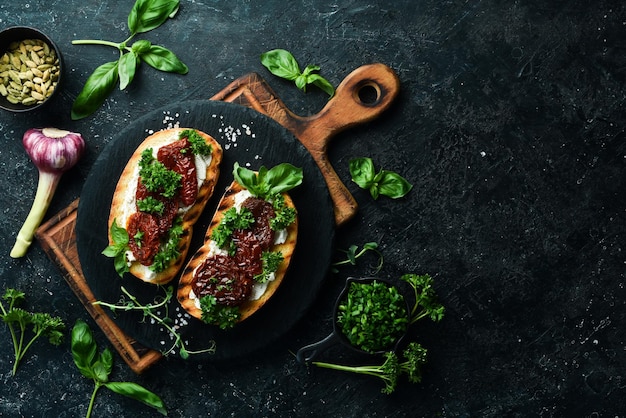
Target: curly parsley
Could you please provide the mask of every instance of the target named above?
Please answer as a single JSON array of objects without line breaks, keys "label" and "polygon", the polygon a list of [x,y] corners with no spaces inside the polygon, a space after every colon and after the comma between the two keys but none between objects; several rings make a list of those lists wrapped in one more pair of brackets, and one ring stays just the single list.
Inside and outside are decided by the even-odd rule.
[{"label": "curly parsley", "polygon": [[182,234],[184,233],[182,217],[178,216],[175,220],[173,225],[168,232],[168,234],[160,250],[155,256],[153,263],[150,267],[151,270],[157,273],[161,272],[168,268],[172,260],[176,259],[181,255],[178,247]]},{"label": "curly parsley", "polygon": [[254,217],[251,211],[243,207],[239,213],[235,207],[232,207],[226,211],[220,223],[213,231],[210,238],[217,243],[218,248],[229,248],[229,253],[234,253],[235,249],[231,240],[233,232],[238,229],[247,229],[255,222]]},{"label": "curly parsley", "polygon": [[159,193],[164,197],[169,199],[175,196],[182,183],[182,175],[166,168],[164,164],[160,162],[154,157],[152,148],[148,148],[142,152],[139,164],[139,175],[143,184],[145,185],[148,191],[155,193]]},{"label": "curly parsley", "polygon": [[180,139],[187,138],[191,146],[192,153],[195,155],[200,155],[207,156],[212,153],[212,149],[211,145],[207,144],[204,138],[195,130],[188,129],[181,132],[179,136]]},{"label": "curly parsley", "polygon": [[143,212],[161,215],[163,214],[165,207],[165,203],[151,196],[147,196],[146,198],[137,200],[136,202],[138,210]]},{"label": "curly parsley", "polygon": [[276,272],[280,266],[284,259],[284,258],[281,252],[276,252],[266,251],[261,254],[262,268],[262,273],[254,277],[255,281],[259,283],[264,283],[270,280],[271,274]]},{"label": "curly parsley", "polygon": [[209,324],[219,325],[220,328],[224,330],[233,328],[239,319],[240,317],[240,312],[238,306],[229,306],[218,304],[215,295],[206,295],[200,299],[200,305],[202,312],[201,320],[206,323]]}]

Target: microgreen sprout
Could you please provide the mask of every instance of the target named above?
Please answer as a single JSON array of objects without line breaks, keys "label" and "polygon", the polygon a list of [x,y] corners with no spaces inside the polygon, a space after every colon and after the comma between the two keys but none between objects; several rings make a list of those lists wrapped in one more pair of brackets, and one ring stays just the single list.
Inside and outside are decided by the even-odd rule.
[{"label": "microgreen sprout", "polygon": [[[140,311],[143,315],[144,319],[149,318],[162,326],[171,334],[174,339],[174,344],[167,350],[162,353],[167,356],[178,346],[180,358],[187,359],[190,355],[215,352],[215,345],[214,343],[209,347],[205,349],[196,351],[191,351],[187,349],[181,335],[174,326],[170,325],[172,321],[168,315],[168,304],[173,296],[173,286],[163,287],[166,296],[154,299],[154,303],[142,304],[126,289],[122,285],[121,290],[127,299],[122,298],[118,304],[113,304],[101,301],[94,302],[94,304],[109,308],[112,312],[121,311],[125,312],[130,311]],[[165,310],[165,315],[160,317],[159,313],[160,308]]]},{"label": "microgreen sprout", "polygon": [[361,249],[356,245],[352,245],[346,250],[338,250],[346,254],[346,259],[333,263],[333,271],[338,272],[337,267],[350,264],[350,265],[355,266],[357,262],[357,259],[363,256],[368,252],[371,251],[377,254],[378,258],[378,262],[375,269],[374,274],[378,273],[381,269],[383,265],[384,259],[382,253],[378,249],[378,243],[374,242],[365,243]]},{"label": "microgreen sprout", "polygon": [[[10,288],[5,291],[2,299],[8,302],[8,309],[0,300],[0,318],[7,324],[13,343],[15,360],[12,370],[13,377],[15,376],[18,366],[28,350],[39,337],[44,336],[48,338],[50,343],[57,346],[61,344],[65,328],[65,324],[60,317],[54,317],[47,313],[32,313],[18,307],[25,299],[24,293],[15,289]],[[32,333],[27,332],[30,326]],[[32,334],[29,339],[28,334]]]},{"label": "microgreen sprout", "polygon": [[400,377],[405,373],[410,383],[419,383],[422,379],[422,367],[426,362],[427,350],[416,342],[411,342],[403,352],[403,359],[400,359],[396,353],[392,351],[384,352],[385,361],[381,364],[375,365],[350,366],[324,362],[313,362],[313,364],[319,367],[379,377],[383,381],[385,386],[381,391],[386,394],[390,394],[394,392],[397,386]]}]

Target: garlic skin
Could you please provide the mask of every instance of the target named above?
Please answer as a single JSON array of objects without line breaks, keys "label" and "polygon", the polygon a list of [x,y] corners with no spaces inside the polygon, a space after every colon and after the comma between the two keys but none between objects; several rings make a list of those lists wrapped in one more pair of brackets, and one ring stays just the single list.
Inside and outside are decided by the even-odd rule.
[{"label": "garlic skin", "polygon": [[23,137],[23,144],[27,153],[39,171],[39,176],[37,189],[31,209],[25,221],[16,238],[16,242],[10,254],[14,259],[25,255],[33,239],[36,230],[41,223],[53,196],[62,174],[74,166],[82,156],[85,148],[85,143],[81,134],[55,128],[34,128],[26,131]]},{"label": "garlic skin", "polygon": [[83,154],[85,146],[84,140],[80,134],[55,128],[34,128],[27,130],[23,137],[23,144],[27,153],[37,168],[42,171],[61,174],[74,166]]}]

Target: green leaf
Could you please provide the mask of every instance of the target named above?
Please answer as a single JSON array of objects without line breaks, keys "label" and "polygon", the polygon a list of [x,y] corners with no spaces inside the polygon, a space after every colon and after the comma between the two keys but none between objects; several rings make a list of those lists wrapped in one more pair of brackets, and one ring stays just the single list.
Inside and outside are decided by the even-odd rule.
[{"label": "green leaf", "polygon": [[364,189],[369,189],[373,183],[376,174],[375,171],[373,162],[371,158],[364,157],[360,158],[355,158],[349,161],[349,169],[352,177],[352,181],[356,183],[360,187]]},{"label": "green leaf", "polygon": [[382,174],[381,178],[378,182],[379,188],[379,193],[389,197],[395,199],[403,197],[412,189],[412,185],[405,179],[397,173],[385,170],[382,170]]},{"label": "green leaf", "polygon": [[171,51],[159,45],[152,45],[148,50],[140,55],[140,58],[149,65],[154,68],[161,71],[182,74],[188,73],[188,67]]},{"label": "green leaf", "polygon": [[139,62],[137,57],[134,52],[130,52],[122,55],[119,60],[118,65],[118,71],[120,83],[120,91],[124,89],[131,83],[133,79]]},{"label": "green leaf", "polygon": [[74,362],[82,375],[88,378],[95,378],[96,375],[93,368],[96,358],[97,350],[97,346],[95,342],[90,328],[85,322],[79,319],[76,322],[72,330],[71,337],[71,349]]},{"label": "green leaf", "polygon": [[144,40],[139,40],[135,42],[134,42],[130,49],[137,55],[139,55],[145,52],[149,51],[149,50],[152,45],[150,41]]},{"label": "green leaf", "polygon": [[233,173],[235,180],[254,195],[266,199],[275,194],[288,191],[300,185],[303,179],[303,172],[301,168],[298,168],[288,163],[281,163],[268,170],[265,166],[261,166],[257,173],[244,167],[239,166],[239,164],[235,162]]},{"label": "green leaf", "polygon": [[261,54],[261,63],[273,74],[279,77],[289,80],[295,80],[301,73],[298,63],[291,53],[283,49],[274,49]]},{"label": "green leaf", "polygon": [[103,64],[96,69],[87,80],[83,88],[75,100],[71,110],[71,118],[74,120],[82,119],[90,115],[98,109],[113,90],[118,79],[118,60]]},{"label": "green leaf", "polygon": [[308,77],[308,82],[313,84],[322,90],[326,93],[332,98],[335,93],[335,89],[333,85],[327,80],[321,76],[317,74],[313,74]]},{"label": "green leaf", "polygon": [[158,27],[166,21],[179,7],[179,0],[137,0],[134,5],[128,17],[128,26],[132,35],[149,31]]},{"label": "green leaf", "polygon": [[163,402],[159,396],[152,392],[146,389],[140,385],[133,382],[109,382],[104,385],[112,391],[116,393],[144,403],[144,404],[153,408],[163,415],[167,415],[167,411]]}]

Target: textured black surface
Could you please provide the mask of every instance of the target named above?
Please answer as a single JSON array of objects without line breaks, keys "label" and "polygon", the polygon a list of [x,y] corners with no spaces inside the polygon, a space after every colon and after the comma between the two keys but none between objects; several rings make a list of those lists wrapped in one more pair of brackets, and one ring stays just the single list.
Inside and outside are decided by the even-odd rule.
[{"label": "textured black surface", "polygon": [[[243,364],[201,365],[170,359],[136,377],[117,356],[111,379],[137,381],[162,396],[172,417],[239,416],[305,416],[586,417],[613,417],[626,415],[625,262],[626,212],[625,181],[626,11],[623,1],[436,1],[432,0],[356,1],[183,1],[178,15],[161,28],[140,37],[173,49],[191,69],[185,76],[160,73],[144,65],[127,91],[115,91],[99,112],[87,120],[71,122],[68,109],[94,67],[117,57],[115,49],[70,45],[73,39],[96,38],[123,41],[126,37],[126,18],[133,1],[31,1],[0,5],[0,25],[27,24],[46,30],[63,51],[67,73],[65,89],[48,110],[28,115],[0,114],[2,200],[0,277],[4,286],[19,287],[29,295],[28,307],[60,314],[70,324],[87,314],[36,242],[25,259],[11,260],[8,252],[32,202],[37,175],[21,146],[21,135],[30,126],[51,125],[83,132],[89,146],[78,167],[65,174],[48,214],[56,213],[78,197],[86,177],[104,145],[132,121],[173,101],[208,98],[239,76],[254,70],[262,74],[293,111],[304,116],[319,111],[327,98],[313,87],[305,94],[264,71],[258,55],[274,47],[291,50],[302,65],[320,64],[323,75],[336,85],[359,65],[383,61],[399,74],[402,92],[393,107],[376,121],[343,133],[330,145],[330,160],[361,206],[356,218],[337,232],[337,248],[377,240],[386,259],[381,275],[394,278],[405,272],[431,273],[448,314],[441,324],[422,323],[413,329],[414,337],[430,350],[422,384],[402,383],[391,397],[381,394],[378,380],[298,365],[291,352],[330,333],[333,302],[348,275],[369,275],[376,260],[372,257],[329,277],[312,310],[283,339],[285,350],[251,356]],[[92,384],[73,367],[68,343],[58,348],[39,341],[14,378],[10,375],[11,359],[8,330],[0,327],[0,415],[5,416],[84,416]],[[357,156],[371,156],[378,167],[400,172],[415,185],[405,200],[373,199],[349,181],[348,161]],[[144,406],[102,390],[97,399],[93,416],[156,416]],[[339,349],[326,352],[325,359],[354,363],[364,360]],[[101,333],[95,334],[103,348],[107,342]]]}]

